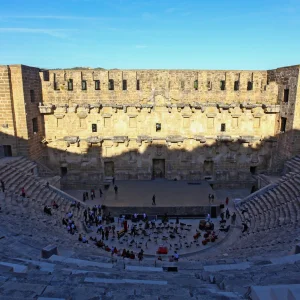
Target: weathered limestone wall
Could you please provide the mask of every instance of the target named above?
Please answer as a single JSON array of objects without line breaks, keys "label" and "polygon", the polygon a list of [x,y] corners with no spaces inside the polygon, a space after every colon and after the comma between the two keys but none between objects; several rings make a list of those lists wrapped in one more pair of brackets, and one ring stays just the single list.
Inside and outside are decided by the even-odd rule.
[{"label": "weathered limestone wall", "polygon": [[[15,131],[9,126],[0,130],[10,132],[18,137],[14,154],[29,156],[33,159],[41,159],[56,171],[66,174],[65,182],[75,187],[99,184],[104,177],[113,175],[118,179],[148,179],[161,176],[170,179],[202,179],[208,176],[220,184],[230,181],[240,184],[250,182],[254,173],[278,171],[282,168],[283,161],[300,152],[298,131],[300,126],[299,105],[299,65],[267,71],[213,71],[191,70],[58,70],[42,71],[38,69],[19,65],[0,67],[0,100],[4,99],[2,106],[11,103],[11,111],[7,110],[8,114],[4,121],[15,125]],[[281,133],[282,117],[287,119],[285,133]],[[37,117],[38,131],[34,134],[32,120]],[[287,88],[289,92],[288,102],[283,96]],[[34,91],[34,101],[32,101],[32,91]]]},{"label": "weathered limestone wall", "polygon": [[[283,165],[286,160],[300,153],[300,97],[299,66],[291,66],[268,71],[268,77],[270,82],[275,82],[278,86],[278,93],[277,102],[280,106],[280,112],[277,117],[275,128],[275,132],[278,142],[274,152],[272,155],[273,158],[272,167],[273,172],[279,172],[283,169]],[[285,132],[281,131],[282,118],[286,118]],[[285,89],[289,91],[288,101],[284,102],[284,91]]]},{"label": "weathered limestone wall", "polygon": [[[251,179],[250,167],[256,172],[269,170],[273,143],[270,138],[275,132],[275,126],[279,109],[277,102],[277,86],[275,82],[267,83],[267,71],[172,71],[158,70],[136,71],[54,70],[47,74],[40,72],[43,88],[43,101],[39,110],[44,114],[46,138],[48,142],[48,163],[59,171],[60,167],[67,168],[68,180],[76,185],[91,183],[98,183],[106,176],[113,174],[119,179],[151,179],[155,174],[154,159],[164,160],[163,177],[170,179],[202,179],[208,176],[220,182],[230,180],[247,181]],[[114,79],[114,90],[108,90],[109,79]],[[95,80],[100,80],[100,90],[95,90]],[[225,90],[220,89],[220,81],[225,80]],[[68,90],[69,79],[73,80],[72,90]],[[86,81],[87,89],[82,91],[82,81]],[[126,80],[127,89],[123,91],[123,80]],[[158,122],[162,126],[160,131],[155,130]],[[235,81],[239,83],[238,91],[234,89]],[[97,126],[97,132],[92,132],[93,124]],[[139,90],[137,90],[137,80],[139,80]],[[224,132],[220,129],[225,124]],[[108,168],[105,163],[112,164]],[[249,91],[249,81],[252,87]]]},{"label": "weathered limestone wall", "polygon": [[[42,87],[40,78],[39,69],[22,65],[21,67],[23,87],[23,104],[25,101],[26,116],[27,128],[28,142],[28,146],[29,156],[34,160],[40,160],[42,157],[44,148],[42,142],[44,135],[44,120],[43,115],[41,115],[38,108],[39,104],[42,100]],[[37,118],[38,130],[37,132],[33,132],[33,126],[32,121],[33,118]],[[31,95],[31,91],[33,91],[33,98]]]},{"label": "weathered limestone wall", "polygon": [[[0,114],[0,131],[1,145],[11,145],[12,153],[13,155],[17,155],[16,141],[14,135],[15,137],[14,118],[13,105],[11,89],[10,78],[10,72],[8,66],[0,66],[0,101],[1,105]],[[4,153],[0,153],[0,156],[4,155]]]},{"label": "weathered limestone wall", "polygon": [[[112,70],[108,71],[104,70],[50,70],[48,81],[43,80],[43,95],[44,103],[61,104],[66,104],[70,105],[74,104],[95,103],[109,103],[113,102],[123,104],[127,103],[136,104],[145,104],[152,101],[155,96],[159,94],[165,97],[170,103],[184,103],[191,104],[195,101],[201,103],[209,102],[236,103],[264,103],[275,104],[277,97],[277,85],[273,83],[267,84],[267,71],[186,71],[182,70],[178,71],[174,70]],[[68,91],[68,83],[69,79],[73,79],[73,91]],[[114,90],[109,90],[109,81],[111,78],[114,82]],[[220,90],[220,84],[221,80],[225,80],[225,90]],[[95,81],[100,80],[100,90],[95,90]],[[239,90],[234,91],[234,81],[239,81]],[[85,80],[87,84],[87,89],[82,91],[82,80]],[[123,80],[127,80],[127,90],[123,90]],[[248,82],[252,82],[253,90],[247,90]],[[195,90],[195,81],[198,80],[198,88]],[[137,90],[137,80],[139,80],[140,90]],[[41,78],[44,79],[44,73],[41,73]],[[58,90],[53,90],[55,84]]]},{"label": "weathered limestone wall", "polygon": [[[9,66],[0,66],[1,82],[0,90],[1,110],[1,131],[5,140],[2,141],[3,145],[8,144],[12,146],[12,155],[22,155],[30,157],[32,159],[39,159],[42,155],[43,151],[41,141],[44,135],[43,120],[43,115],[40,114],[38,105],[42,98],[42,88],[40,80],[39,69],[20,65],[11,65]],[[34,134],[33,130],[32,119],[37,117],[38,125],[38,132]],[[31,91],[33,91],[34,97],[31,96]]]}]

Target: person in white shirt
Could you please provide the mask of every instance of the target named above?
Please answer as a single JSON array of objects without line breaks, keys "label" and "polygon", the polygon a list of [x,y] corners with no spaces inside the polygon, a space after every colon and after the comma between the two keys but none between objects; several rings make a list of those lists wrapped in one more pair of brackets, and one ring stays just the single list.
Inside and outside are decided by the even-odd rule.
[{"label": "person in white shirt", "polygon": [[135,220],[137,218],[138,214],[136,212],[134,215]]}]

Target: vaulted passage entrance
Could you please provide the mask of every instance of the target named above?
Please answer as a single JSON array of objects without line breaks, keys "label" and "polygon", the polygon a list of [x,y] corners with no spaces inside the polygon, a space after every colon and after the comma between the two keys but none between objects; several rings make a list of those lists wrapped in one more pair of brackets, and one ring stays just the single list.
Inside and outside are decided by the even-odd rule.
[{"label": "vaulted passage entrance", "polygon": [[153,179],[158,178],[165,178],[165,159],[153,159],[153,168],[152,175]]},{"label": "vaulted passage entrance", "polygon": [[104,162],[104,171],[105,177],[113,177],[114,175],[114,162],[110,161],[108,162]]},{"label": "vaulted passage entrance", "polygon": [[213,165],[213,161],[209,161],[205,160],[203,166],[203,171],[204,175],[213,175],[213,170],[214,166]]}]

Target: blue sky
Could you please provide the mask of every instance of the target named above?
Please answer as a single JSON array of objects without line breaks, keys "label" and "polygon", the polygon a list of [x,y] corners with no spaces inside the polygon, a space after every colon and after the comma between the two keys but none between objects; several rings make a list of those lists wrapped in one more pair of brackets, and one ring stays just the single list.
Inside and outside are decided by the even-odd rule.
[{"label": "blue sky", "polygon": [[1,1],[0,18],[0,64],[23,64],[45,68],[65,68],[79,66],[128,69],[270,69],[289,65],[300,64],[300,0],[253,0],[249,1],[239,0],[172,0],[43,0],[11,0]]}]

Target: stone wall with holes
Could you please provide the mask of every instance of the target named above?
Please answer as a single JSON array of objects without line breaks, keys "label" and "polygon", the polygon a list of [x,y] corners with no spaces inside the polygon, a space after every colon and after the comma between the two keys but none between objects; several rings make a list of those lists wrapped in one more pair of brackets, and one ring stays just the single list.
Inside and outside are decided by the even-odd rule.
[{"label": "stone wall with holes", "polygon": [[150,179],[155,176],[154,161],[158,159],[164,160],[165,165],[163,177],[170,179],[202,179],[206,177],[221,182],[251,182],[252,173],[267,172],[271,165],[271,156],[274,146],[274,138],[280,106],[278,104],[278,83],[268,80],[268,71],[203,71],[133,70],[53,70],[40,73],[43,89],[43,101],[40,106],[40,111],[44,114],[49,163],[58,170],[62,167],[67,168],[66,184],[83,185],[98,183],[107,176],[106,163],[113,163],[113,173],[117,179]]},{"label": "stone wall with holes", "polygon": [[[277,100],[277,85],[273,82],[268,82],[267,75],[267,71],[202,71],[192,70],[188,71],[180,70],[106,70],[54,70],[47,73],[41,71],[41,77],[43,85],[43,99],[44,103],[59,104],[66,104],[70,105],[77,104],[109,103],[124,104],[128,103],[135,104],[145,104],[152,103],[157,95],[161,95],[171,104],[186,103],[191,104],[194,102],[204,103],[211,102],[220,102],[225,104],[238,103],[262,103],[275,104]],[[113,87],[109,85],[113,82]]]},{"label": "stone wall with holes", "polygon": [[[284,162],[288,159],[300,153],[300,93],[299,70],[299,64],[298,66],[284,67],[269,71],[268,72],[269,83],[273,82],[277,84],[278,88],[278,93],[277,102],[280,106],[280,112],[277,116],[275,127],[275,131],[277,138],[277,146],[274,148],[272,168],[272,172],[279,172],[282,170]],[[285,126],[281,126],[283,122],[285,122]]]},{"label": "stone wall with holes", "polygon": [[[280,171],[284,160],[300,152],[297,147],[299,122],[299,65],[267,71],[135,70],[44,70],[18,65],[0,67],[1,98],[9,96],[12,107],[11,113],[15,123],[15,134],[18,138],[18,153],[36,159],[44,158],[44,162],[59,173],[63,171],[65,186],[74,187],[98,186],[105,177],[113,174],[118,179],[148,179],[161,176],[170,179],[199,179],[210,178],[220,183],[226,182],[251,183],[253,173]],[[38,133],[33,133],[32,118],[38,119]],[[280,133],[282,129],[282,118],[286,118],[285,133]],[[34,90],[34,101],[32,101],[32,90]]]}]

